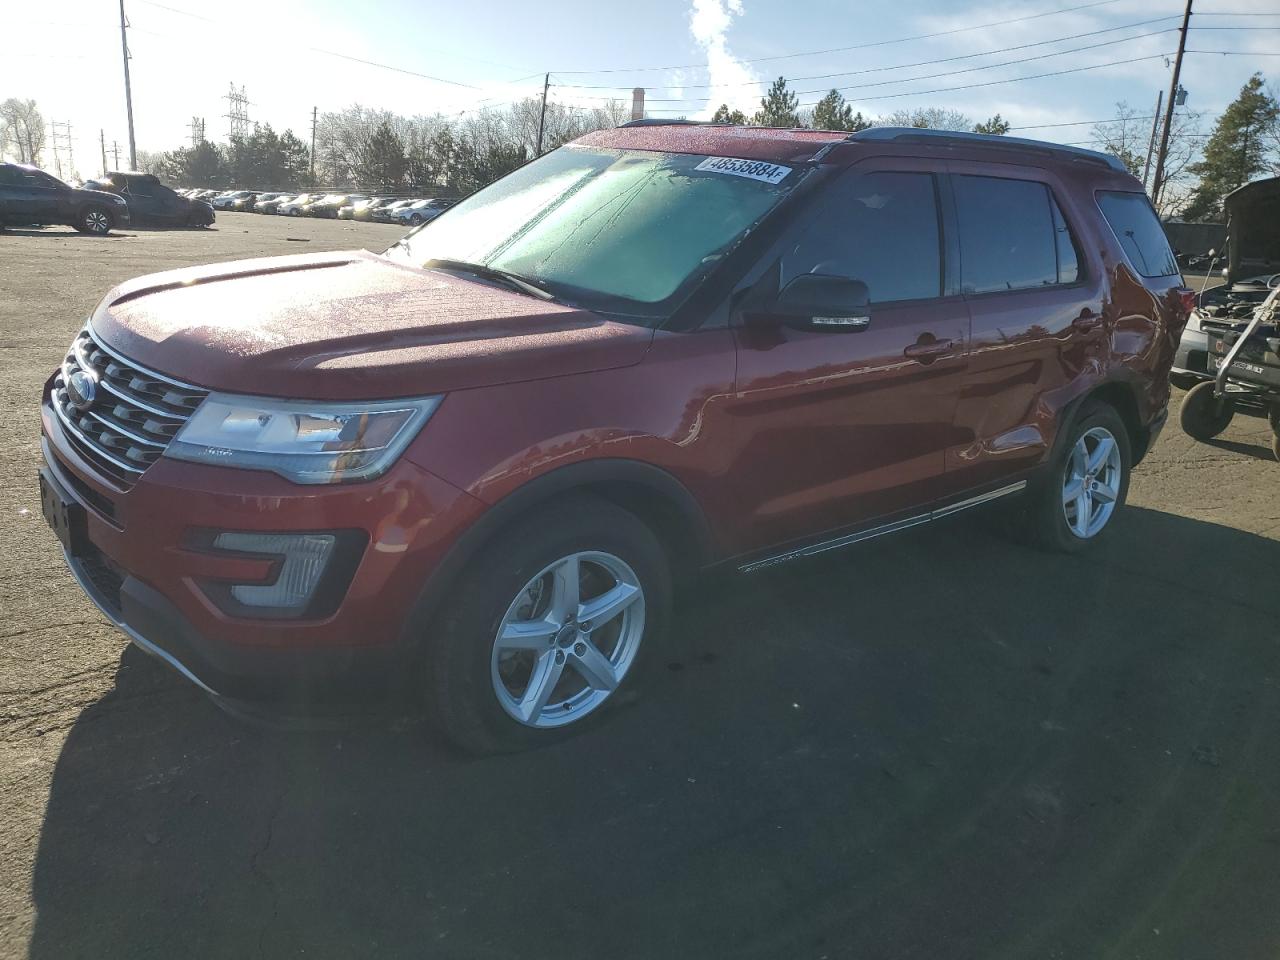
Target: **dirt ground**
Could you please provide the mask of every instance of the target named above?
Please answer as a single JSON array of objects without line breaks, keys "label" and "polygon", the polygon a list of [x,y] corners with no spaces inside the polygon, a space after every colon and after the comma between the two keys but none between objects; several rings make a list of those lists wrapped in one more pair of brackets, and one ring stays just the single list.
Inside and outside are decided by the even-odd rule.
[{"label": "dirt ground", "polygon": [[701,584],[676,613],[671,667],[657,685],[597,731],[549,750],[480,762],[456,759],[410,721],[321,733],[267,731],[228,719],[181,680],[130,648],[78,592],[40,515],[36,485],[39,387],[96,301],[117,281],[170,266],[306,250],[385,246],[399,231],[386,226],[220,214],[214,231],[134,232],[101,240],[54,228],[0,236],[0,664],[0,958],[289,957],[579,957],[1260,958],[1280,955],[1280,644],[1274,604],[1280,560],[1280,474],[1263,421],[1239,419],[1215,445],[1194,444],[1173,423],[1134,476],[1130,504],[1109,542],[1081,557],[1048,556],[1010,545],[975,516],[763,575]]}]

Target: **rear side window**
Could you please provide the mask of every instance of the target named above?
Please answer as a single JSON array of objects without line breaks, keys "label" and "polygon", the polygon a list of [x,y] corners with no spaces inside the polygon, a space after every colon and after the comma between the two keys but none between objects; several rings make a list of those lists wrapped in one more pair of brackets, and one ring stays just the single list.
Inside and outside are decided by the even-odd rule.
[{"label": "rear side window", "polygon": [[1046,185],[1038,182],[962,175],[952,177],[958,219],[962,291],[969,294],[1025,289],[1076,281],[1079,264],[1067,229]]},{"label": "rear side window", "polygon": [[782,258],[781,282],[783,286],[797,275],[812,273],[862,280],[866,285],[872,302],[881,303],[941,296],[941,243],[935,183],[932,173],[878,172],[845,178],[823,201],[822,210],[805,226],[800,240]]},{"label": "rear side window", "polygon": [[1178,275],[1180,271],[1158,218],[1147,197],[1141,193],[1100,191],[1097,195],[1099,207],[1133,267],[1145,277],[1164,277]]}]

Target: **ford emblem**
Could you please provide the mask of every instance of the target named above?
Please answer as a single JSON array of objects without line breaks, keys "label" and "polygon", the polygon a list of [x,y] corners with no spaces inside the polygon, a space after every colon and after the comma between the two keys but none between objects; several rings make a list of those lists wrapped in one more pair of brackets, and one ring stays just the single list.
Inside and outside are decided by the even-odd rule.
[{"label": "ford emblem", "polygon": [[85,412],[92,406],[96,398],[97,386],[95,378],[80,369],[70,375],[66,387],[69,401],[77,411]]}]

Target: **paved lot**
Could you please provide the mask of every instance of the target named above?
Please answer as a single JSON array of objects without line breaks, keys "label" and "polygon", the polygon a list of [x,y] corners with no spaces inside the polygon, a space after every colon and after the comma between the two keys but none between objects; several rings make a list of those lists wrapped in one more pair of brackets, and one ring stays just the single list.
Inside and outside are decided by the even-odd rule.
[{"label": "paved lot", "polygon": [[410,721],[338,733],[284,733],[248,728],[223,716],[183,683],[125,645],[73,586],[38,512],[38,388],[89,310],[113,282],[168,266],[281,252],[387,245],[394,228],[221,214],[215,231],[143,232],[101,241],[54,229],[0,239],[0,692],[0,958],[337,957],[1244,958],[1280,953],[1280,642],[1274,605],[1280,560],[1280,465],[1271,461],[1265,424],[1241,419],[1215,446],[1193,444],[1173,424],[1134,478],[1131,505],[1110,543],[1083,558],[1057,558],[1010,546],[974,517],[749,580],[709,582],[678,610],[671,664],[661,683],[593,734],[536,754],[480,761],[457,760]]}]

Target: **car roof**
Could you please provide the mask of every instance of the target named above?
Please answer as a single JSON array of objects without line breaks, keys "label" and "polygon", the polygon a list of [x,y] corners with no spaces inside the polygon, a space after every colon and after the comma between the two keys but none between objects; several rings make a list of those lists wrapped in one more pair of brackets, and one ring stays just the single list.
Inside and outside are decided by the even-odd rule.
[{"label": "car roof", "polygon": [[627,149],[737,157],[781,163],[800,163],[811,159],[826,146],[844,140],[847,134],[841,132],[717,124],[667,123],[646,123],[642,122],[589,133],[575,140],[575,144],[613,149]]}]

